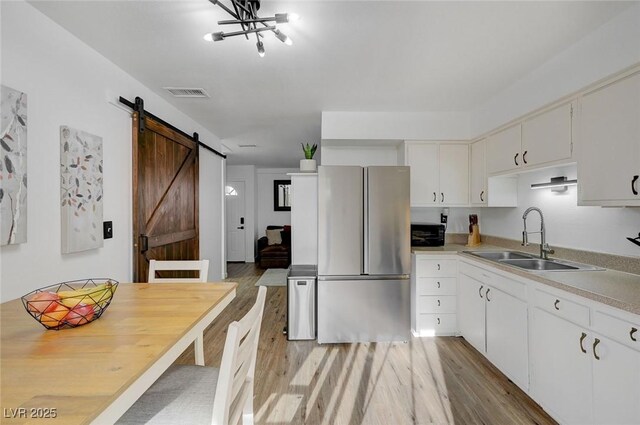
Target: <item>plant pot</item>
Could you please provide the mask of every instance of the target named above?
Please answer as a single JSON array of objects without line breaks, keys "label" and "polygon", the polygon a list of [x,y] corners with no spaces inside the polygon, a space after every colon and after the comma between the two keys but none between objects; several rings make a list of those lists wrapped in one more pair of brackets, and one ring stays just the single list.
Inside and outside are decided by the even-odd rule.
[{"label": "plant pot", "polygon": [[316,160],[311,159],[311,160],[306,159],[302,159],[301,161],[300,159],[300,170],[306,172],[313,172],[317,171],[317,167]]}]

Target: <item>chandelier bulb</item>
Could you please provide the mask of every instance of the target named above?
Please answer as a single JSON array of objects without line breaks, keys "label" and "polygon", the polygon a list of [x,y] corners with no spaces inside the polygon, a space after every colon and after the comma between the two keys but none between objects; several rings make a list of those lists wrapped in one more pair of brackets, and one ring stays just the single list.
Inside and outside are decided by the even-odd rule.
[{"label": "chandelier bulb", "polygon": [[262,57],[266,56],[265,55],[265,52],[263,43],[260,41],[259,40],[256,44],[259,56]]}]

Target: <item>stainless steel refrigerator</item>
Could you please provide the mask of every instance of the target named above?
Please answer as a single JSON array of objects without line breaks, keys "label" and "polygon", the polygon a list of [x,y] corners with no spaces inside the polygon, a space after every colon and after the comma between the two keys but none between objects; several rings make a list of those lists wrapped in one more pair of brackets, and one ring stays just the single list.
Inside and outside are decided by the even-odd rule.
[{"label": "stainless steel refrigerator", "polygon": [[318,288],[317,311],[318,323],[317,334],[319,343],[393,341],[408,341],[410,332],[410,197],[409,167],[383,166],[368,167],[346,166],[319,166],[318,171],[319,208],[318,213]]}]

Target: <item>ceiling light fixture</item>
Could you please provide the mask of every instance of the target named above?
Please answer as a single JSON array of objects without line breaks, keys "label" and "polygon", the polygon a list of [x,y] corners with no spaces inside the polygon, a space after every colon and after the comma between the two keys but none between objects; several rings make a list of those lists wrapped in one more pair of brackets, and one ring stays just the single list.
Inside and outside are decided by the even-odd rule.
[{"label": "ceiling light fixture", "polygon": [[560,177],[554,177],[550,179],[550,182],[531,184],[531,189],[545,189],[549,188],[556,192],[561,192],[566,191],[568,186],[573,186],[578,184],[576,179],[571,180],[567,180],[567,176],[562,176]]},{"label": "ceiling light fixture", "polygon": [[233,17],[235,19],[218,21],[218,25],[240,25],[242,30],[233,32],[218,32],[205,34],[203,38],[207,41],[221,41],[229,37],[240,35],[244,35],[246,39],[249,39],[249,34],[255,34],[257,41],[256,45],[260,56],[264,57],[265,52],[263,43],[260,37],[264,37],[263,32],[270,31],[274,33],[277,38],[287,45],[292,45],[292,40],[275,26],[278,24],[283,24],[298,20],[299,16],[294,13],[278,13],[272,17],[262,18],[258,17],[257,12],[260,8],[261,0],[227,0],[231,2],[231,7],[228,7],[219,0],[209,0],[212,4],[217,5]]}]

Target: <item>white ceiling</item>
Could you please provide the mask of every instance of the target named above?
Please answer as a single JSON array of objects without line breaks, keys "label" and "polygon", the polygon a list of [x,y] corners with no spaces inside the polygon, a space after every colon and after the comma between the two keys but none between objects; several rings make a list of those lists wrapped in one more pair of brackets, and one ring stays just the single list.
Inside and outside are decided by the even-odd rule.
[{"label": "white ceiling", "polygon": [[[299,142],[319,142],[322,111],[468,111],[474,109],[523,76],[630,6],[634,2],[479,2],[367,1],[263,1],[260,16],[269,16],[276,12],[297,12],[303,19],[282,28],[293,40],[293,46],[286,46],[268,33],[265,41],[266,57],[257,56],[254,37],[250,41],[237,37],[214,43],[204,42],[203,34],[218,30],[217,20],[230,18],[207,0],[183,1],[31,1],[34,6],[123,69],[216,134],[230,150],[228,164],[253,164],[263,167],[294,167],[302,156]],[[175,99],[163,90],[164,86],[203,87],[212,99]],[[255,149],[239,148],[237,144],[257,144]]]}]

